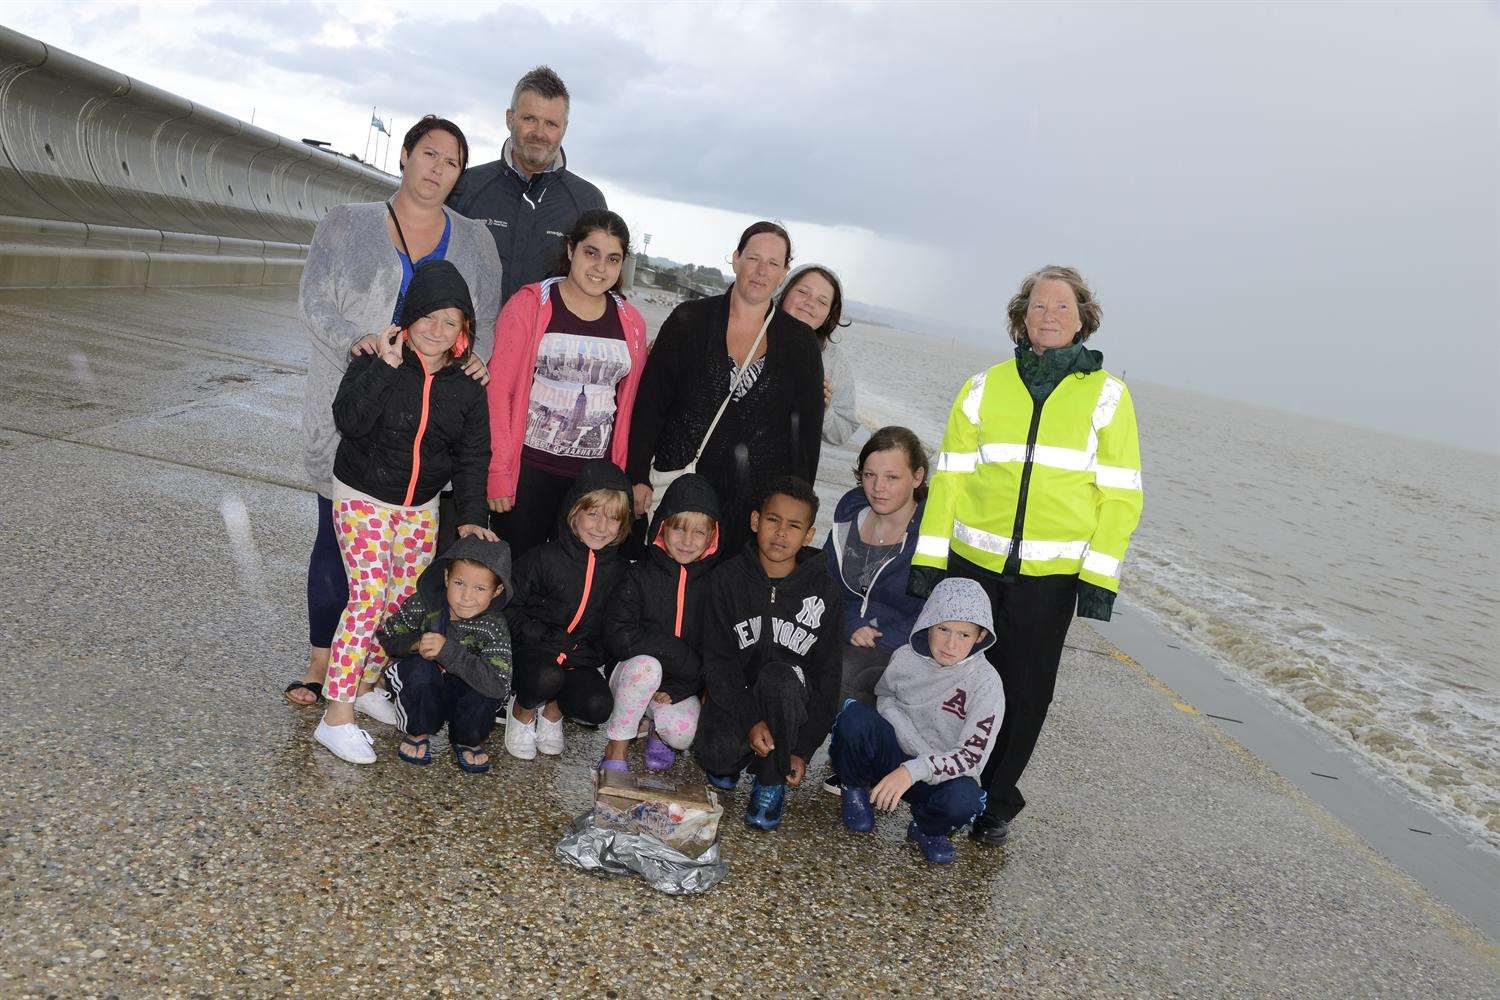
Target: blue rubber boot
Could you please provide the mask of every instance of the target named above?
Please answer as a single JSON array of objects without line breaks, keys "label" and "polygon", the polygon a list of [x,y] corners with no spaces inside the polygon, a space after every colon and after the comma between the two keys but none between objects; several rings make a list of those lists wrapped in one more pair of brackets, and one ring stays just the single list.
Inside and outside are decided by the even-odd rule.
[{"label": "blue rubber boot", "polygon": [[875,815],[871,804],[869,788],[844,786],[841,790],[841,817],[843,824],[848,830],[858,833],[869,833],[875,825]]},{"label": "blue rubber boot", "polygon": [[740,775],[737,773],[730,775],[718,775],[705,772],[708,783],[713,787],[722,791],[732,791],[737,785]]},{"label": "blue rubber boot", "polygon": [[784,810],[787,785],[783,783],[769,786],[760,784],[757,778],[752,785],[751,794],[745,819],[747,825],[769,831],[774,830],[779,826]]},{"label": "blue rubber boot", "polygon": [[949,837],[942,835],[923,835],[914,820],[909,823],[907,831],[907,839],[915,841],[927,861],[936,864],[950,864],[955,858],[955,848]]}]

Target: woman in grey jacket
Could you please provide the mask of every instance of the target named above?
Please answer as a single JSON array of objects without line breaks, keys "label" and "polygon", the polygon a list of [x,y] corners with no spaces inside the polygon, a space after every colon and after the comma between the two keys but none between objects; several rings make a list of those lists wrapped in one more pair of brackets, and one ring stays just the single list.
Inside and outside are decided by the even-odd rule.
[{"label": "woman in grey jacket", "polygon": [[[315,231],[300,284],[299,312],[311,343],[302,421],[305,469],[317,496],[318,526],[307,575],[310,657],[302,678],[287,686],[283,696],[297,706],[320,703],[331,641],[347,598],[347,582],[333,531],[331,500],[334,459],[339,443],[331,405],[352,353],[374,353],[377,336],[392,329],[415,266],[430,259],[446,259],[456,266],[471,290],[475,312],[475,357],[464,370],[485,382],[499,302],[500,264],[494,242],[483,225],[444,208],[444,202],[468,161],[468,145],[459,127],[431,114],[418,121],[404,137],[400,160],[401,182],[391,201],[336,206],[330,209]],[[396,718],[388,700],[368,693],[355,706],[387,723]]]},{"label": "woman in grey jacket", "polygon": [[840,445],[848,441],[860,426],[855,412],[856,392],[852,369],[832,336],[836,329],[849,325],[842,317],[843,298],[841,285],[836,275],[828,267],[814,264],[800,267],[788,277],[779,298],[778,307],[804,322],[814,330],[823,355],[824,379],[824,410],[822,437],[827,444]]}]

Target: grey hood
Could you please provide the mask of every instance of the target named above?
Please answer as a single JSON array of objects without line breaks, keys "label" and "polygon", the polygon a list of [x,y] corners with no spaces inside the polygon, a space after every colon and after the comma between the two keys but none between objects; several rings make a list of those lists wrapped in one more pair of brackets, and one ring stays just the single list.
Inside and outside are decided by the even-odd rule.
[{"label": "grey hood", "polygon": [[418,580],[417,588],[432,609],[445,606],[445,574],[449,563],[456,559],[464,559],[479,563],[490,569],[501,580],[502,590],[491,600],[490,611],[498,611],[508,604],[513,593],[512,572],[512,559],[509,545],[503,541],[492,542],[473,536],[459,538],[434,560],[422,573]]},{"label": "grey hood", "polygon": [[918,616],[910,637],[912,648],[920,655],[930,657],[931,653],[927,638],[927,630],[934,625],[946,621],[962,621],[977,624],[985,630],[985,636],[974,645],[969,657],[981,654],[996,642],[990,602],[982,586],[974,580],[950,577],[941,581],[932,591]]}]

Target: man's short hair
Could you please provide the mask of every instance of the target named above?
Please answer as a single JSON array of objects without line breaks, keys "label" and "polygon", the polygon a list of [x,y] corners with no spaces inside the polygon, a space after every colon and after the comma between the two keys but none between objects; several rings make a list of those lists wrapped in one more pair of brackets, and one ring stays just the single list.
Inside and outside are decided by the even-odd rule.
[{"label": "man's short hair", "polygon": [[794,500],[806,503],[810,509],[810,518],[815,521],[819,507],[819,499],[812,485],[802,478],[792,475],[780,475],[765,483],[757,498],[755,508],[756,512],[763,512],[767,501],[773,496],[784,495]]},{"label": "man's short hair", "polygon": [[523,92],[530,91],[545,99],[563,98],[566,107],[570,107],[570,95],[561,78],[548,66],[542,65],[531,69],[519,79],[514,88],[510,109],[515,109]]}]

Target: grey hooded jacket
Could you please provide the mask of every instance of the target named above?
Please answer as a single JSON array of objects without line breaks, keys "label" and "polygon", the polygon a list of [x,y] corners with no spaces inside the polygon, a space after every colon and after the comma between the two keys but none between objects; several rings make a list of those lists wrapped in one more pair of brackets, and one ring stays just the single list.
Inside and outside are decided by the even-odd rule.
[{"label": "grey hooded jacket", "polygon": [[[445,671],[450,672],[486,697],[503,700],[510,696],[513,660],[510,631],[503,610],[513,591],[511,556],[508,544],[502,541],[491,542],[473,536],[459,538],[419,575],[416,591],[401,603],[379,626],[376,637],[393,661],[411,655],[425,632],[438,632],[447,638],[434,660]],[[477,562],[492,570],[500,582],[500,588],[485,611],[465,620],[452,615],[446,596],[446,570],[456,558]]]},{"label": "grey hooded jacket", "polygon": [[[317,226],[301,278],[298,310],[311,344],[302,420],[305,469],[312,487],[325,497],[332,497],[333,466],[340,439],[332,416],[332,403],[349,362],[352,346],[363,337],[390,326],[402,278],[402,265],[387,233],[387,211],[383,201],[334,206]],[[469,288],[475,311],[474,353],[486,361],[491,354],[500,295],[500,264],[493,240],[482,225],[446,209],[452,226],[445,258],[456,266]]]},{"label": "grey hooded jacket", "polygon": [[[950,578],[938,583],[924,606],[911,633],[911,643],[896,651],[876,687],[877,712],[891,724],[904,751],[915,756],[904,764],[914,780],[935,784],[963,776],[976,777],[989,758],[1005,710],[1002,680],[983,654],[996,640],[989,601],[982,587],[973,580]],[[926,630],[943,621],[967,621],[981,626],[986,632],[967,658],[951,666],[943,666],[930,656]]]}]

